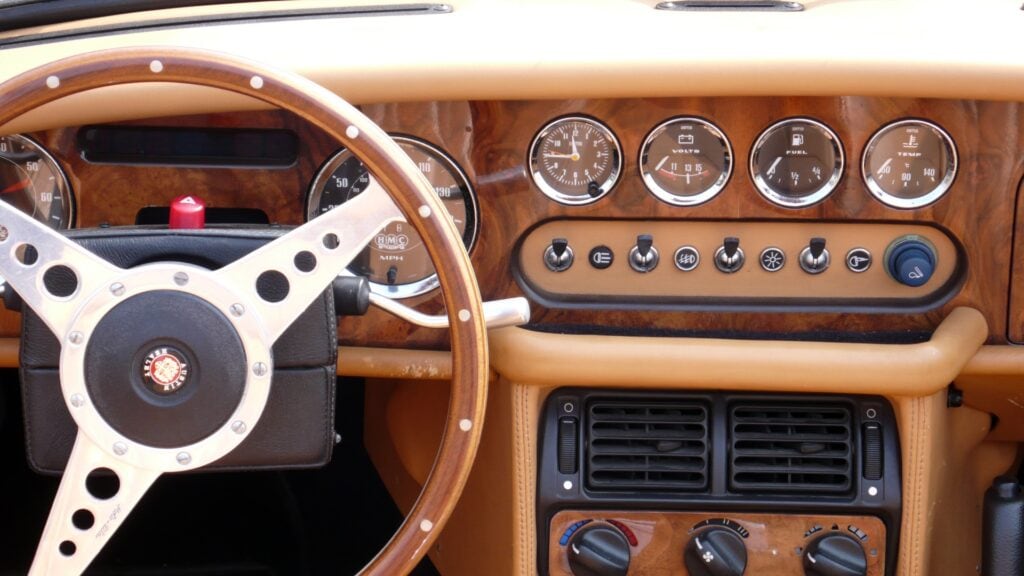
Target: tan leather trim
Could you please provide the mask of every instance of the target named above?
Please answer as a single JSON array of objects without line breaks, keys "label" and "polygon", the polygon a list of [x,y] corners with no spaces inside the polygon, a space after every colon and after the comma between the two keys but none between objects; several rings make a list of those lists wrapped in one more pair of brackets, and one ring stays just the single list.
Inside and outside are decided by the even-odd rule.
[{"label": "tan leather trim", "polygon": [[373,378],[418,379],[437,380],[450,380],[452,372],[451,353],[446,351],[436,351],[355,347],[341,346],[338,350],[337,375]]},{"label": "tan leather trim", "polygon": [[895,399],[903,460],[903,514],[898,571],[899,576],[920,576],[934,574],[974,574],[981,558],[981,513],[984,490],[995,476],[1006,471],[1016,459],[1017,445],[1012,443],[982,443],[988,432],[990,420],[988,414],[967,408],[947,409],[944,391],[927,397]]},{"label": "tan leather trim", "polygon": [[[652,9],[655,0],[453,0],[454,13],[444,15],[306,19],[158,29],[5,49],[0,64],[0,81],[48,61],[101,48],[144,45],[179,45],[229,52],[306,75],[355,103],[430,100],[759,95],[850,95],[1019,100],[1024,94],[1024,61],[1016,57],[1021,14],[1018,0],[978,2],[895,0],[883,3],[805,0],[806,11],[793,14],[750,12],[671,13]],[[82,123],[85,113],[95,122],[161,116],[170,104],[180,115],[239,109],[250,105],[242,98],[216,98],[191,90],[170,92],[137,87],[53,105],[11,125],[13,132]],[[591,42],[585,50],[558,50],[541,40],[546,30],[536,23],[571,21],[585,17],[589,30],[614,31],[614,42]],[[914,22],[932,38],[957,38],[956,42],[923,42],[908,45],[904,26],[878,26],[878,11],[884,9],[886,22]],[[680,50],[677,31],[687,28],[687,46],[714,46],[714,50]],[[864,30],[871,30],[871,41],[865,41]],[[346,50],[371,45],[373,50]]]},{"label": "tan leather trim", "polygon": [[[569,335],[544,333],[515,328],[492,331],[490,342],[493,369],[510,380],[544,385],[629,386],[775,391],[821,391],[892,395],[924,395],[943,389],[954,379],[987,338],[987,326],[981,314],[972,308],[957,308],[942,322],[929,342],[910,345],[896,345],[799,342]],[[766,378],[774,374],[785,374],[786,378]]]}]

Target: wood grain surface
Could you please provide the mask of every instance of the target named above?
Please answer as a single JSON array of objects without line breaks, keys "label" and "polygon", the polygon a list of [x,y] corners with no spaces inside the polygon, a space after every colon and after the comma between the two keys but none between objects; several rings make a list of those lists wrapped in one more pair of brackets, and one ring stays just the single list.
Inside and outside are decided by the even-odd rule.
[{"label": "wood grain surface", "polygon": [[872,516],[789,515],[785,514],[733,514],[673,512],[599,511],[561,511],[551,521],[547,546],[549,576],[572,576],[565,548],[558,542],[566,529],[578,521],[592,519],[596,522],[617,521],[628,527],[636,537],[637,544],[631,547],[630,574],[638,576],[687,576],[688,572],[683,565],[683,551],[693,535],[709,528],[703,527],[694,530],[695,526],[706,520],[727,519],[739,524],[749,532],[744,540],[747,550],[747,567],[745,573],[760,576],[790,576],[803,573],[803,550],[817,538],[830,532],[855,537],[851,529],[856,529],[865,535],[862,543],[868,567],[867,576],[885,575],[886,549],[886,529],[882,520]]},{"label": "wood grain surface", "polygon": [[[551,218],[621,218],[667,220],[768,220],[894,223],[929,223],[943,228],[965,248],[966,278],[962,288],[948,301],[923,312],[855,313],[817,308],[814,312],[796,313],[766,310],[743,312],[594,309],[551,309],[533,304],[534,323],[587,331],[612,327],[650,332],[773,335],[800,333],[811,335],[932,330],[957,305],[980,309],[990,327],[989,343],[1006,343],[1015,196],[1024,165],[1021,149],[1020,105],[1015,103],[846,97],[842,98],[751,98],[456,102],[382,104],[362,107],[363,112],[389,132],[418,136],[446,150],[467,173],[480,198],[480,236],[471,256],[485,299],[523,295],[511,271],[515,246],[529,228]],[[79,201],[78,226],[131,224],[139,207],[164,203],[180,193],[199,193],[214,206],[260,207],[281,224],[301,224],[304,195],[318,168],[339,145],[303,120],[281,111],[162,119],[143,123],[152,125],[291,128],[300,135],[300,160],[291,168],[273,170],[217,168],[137,167],[91,164],[82,160],[75,146],[76,127],[35,134],[67,169]],[[883,205],[869,194],[860,176],[860,158],[866,142],[877,129],[894,120],[914,117],[932,120],[951,134],[958,148],[961,168],[951,190],[938,202],[917,210],[898,210]],[[825,122],[840,136],[847,158],[844,176],[836,191],[822,203],[803,209],[779,208],[760,197],[751,182],[746,162],[753,142],[762,130],[781,118],[806,116]],[[565,207],[552,202],[533,185],[526,168],[528,148],[537,130],[552,119],[569,113],[590,115],[609,125],[622,143],[625,164],[621,181],[609,195],[588,207]],[[713,122],[731,139],[736,167],[725,190],[704,206],[672,207],[648,193],[638,174],[638,151],[648,131],[663,120],[680,115],[700,116]],[[442,349],[448,345],[446,332],[416,328],[373,308],[366,317],[343,320],[338,337],[347,345]],[[443,308],[436,293],[406,301],[430,313]],[[0,318],[0,335],[17,335],[17,316],[5,312]],[[1017,312],[1016,326],[1023,325],[1024,312]]]}]

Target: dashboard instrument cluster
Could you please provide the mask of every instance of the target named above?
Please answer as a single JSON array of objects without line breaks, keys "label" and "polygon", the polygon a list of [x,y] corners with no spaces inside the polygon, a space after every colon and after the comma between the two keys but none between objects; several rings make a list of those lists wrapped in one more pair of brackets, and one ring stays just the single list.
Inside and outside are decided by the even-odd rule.
[{"label": "dashboard instrument cluster", "polygon": [[[810,118],[796,117],[779,120],[763,130],[749,149],[749,170],[754,187],[766,200],[785,208],[803,208],[819,203],[835,191],[847,168],[844,147],[837,133],[826,124]],[[890,207],[913,209],[935,202],[949,190],[956,175],[958,161],[955,143],[946,131],[928,120],[902,119],[879,128],[865,148],[861,160],[863,183],[875,198]],[[703,117],[673,117],[654,127],[645,138],[639,152],[638,171],[647,190],[658,199],[675,206],[695,206],[711,200],[724,189],[732,174],[733,147],[723,130]],[[606,196],[619,181],[623,151],[613,131],[597,119],[571,115],[551,121],[536,135],[530,149],[530,171],[537,188],[553,201],[568,205],[591,204]]]},{"label": "dashboard instrument cluster", "polygon": [[[529,296],[535,325],[643,326],[645,330],[786,333],[797,319],[802,331],[854,333],[871,326],[883,331],[928,332],[957,305],[981,309],[996,341],[1008,339],[1010,313],[1024,318],[1024,298],[1009,297],[1011,272],[1021,277],[1007,250],[993,249],[1013,239],[1016,192],[1024,165],[1016,149],[1024,130],[1009,120],[1022,112],[1016,103],[859,97],[786,98],[724,97],[532,101],[414,102],[363,105],[361,110],[397,140],[441,197],[468,248],[485,299]],[[141,210],[167,206],[174,197],[190,193],[204,198],[212,212],[258,211],[270,225],[295,226],[359,194],[373,175],[334,140],[288,113],[267,111],[149,119],[109,125],[54,129],[0,139],[0,197],[56,228],[137,225]],[[402,299],[430,314],[442,310],[434,271],[415,232],[401,222],[382,230],[353,263],[350,272],[367,276],[376,294]],[[341,341],[357,345],[446,346],[443,333],[415,329],[373,308],[366,317],[347,319]],[[0,331],[17,333],[17,315],[2,313]]]}]

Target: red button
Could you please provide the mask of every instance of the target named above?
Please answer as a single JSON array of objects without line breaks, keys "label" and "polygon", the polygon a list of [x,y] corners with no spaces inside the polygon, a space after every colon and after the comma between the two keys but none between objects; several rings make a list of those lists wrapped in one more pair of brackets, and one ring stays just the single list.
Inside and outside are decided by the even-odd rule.
[{"label": "red button", "polygon": [[205,211],[206,205],[204,201],[197,197],[189,195],[176,197],[170,204],[169,229],[202,229],[205,225]]}]

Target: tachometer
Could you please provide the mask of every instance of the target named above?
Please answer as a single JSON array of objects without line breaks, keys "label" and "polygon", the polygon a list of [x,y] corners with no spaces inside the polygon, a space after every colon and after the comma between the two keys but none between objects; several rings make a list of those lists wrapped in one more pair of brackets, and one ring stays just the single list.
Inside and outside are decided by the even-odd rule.
[{"label": "tachometer", "polygon": [[785,207],[796,208],[812,205],[826,198],[837,186],[842,176],[844,165],[844,152],[838,136],[826,125],[810,119],[796,118],[784,120],[773,125],[763,132],[754,144],[750,159],[750,171],[758,191],[769,201]]},{"label": "tachometer", "polygon": [[617,183],[622,167],[622,153],[618,140],[608,127],[590,118],[574,116],[560,118],[543,127],[532,143],[529,158],[530,172],[537,187],[548,197],[563,204],[582,205],[594,202],[606,195]]},{"label": "tachometer", "polygon": [[66,176],[52,156],[41,146],[29,138],[21,135],[0,136],[0,199],[13,205],[25,213],[55,229],[69,228],[73,220],[73,199],[71,189]]},{"label": "tachometer", "polygon": [[896,208],[915,208],[929,204],[939,199],[951,186],[957,171],[957,153],[952,138],[937,125],[920,120],[903,120],[886,125],[873,136],[865,148],[862,163],[862,171],[865,182],[870,192],[883,203]]},{"label": "tachometer", "polygon": [[723,132],[711,123],[699,118],[677,118],[665,122],[653,129],[642,145],[639,165],[643,180],[649,191],[664,202],[679,206],[693,206],[710,200],[724,188],[730,176],[732,168],[732,149]]},{"label": "tachometer", "polygon": [[[367,277],[374,292],[393,298],[407,298],[428,292],[438,286],[437,276],[420,237],[411,225],[404,222],[396,222],[385,226],[349,267],[350,272]],[[439,149],[424,141],[408,137],[397,136],[393,138],[415,163],[426,177],[448,210],[468,249],[472,248],[477,232],[477,207],[475,195],[466,175],[454,161]],[[315,218],[361,193],[368,186],[371,176],[362,162],[346,149],[342,149],[328,160],[315,179],[307,198],[307,219]]]}]

